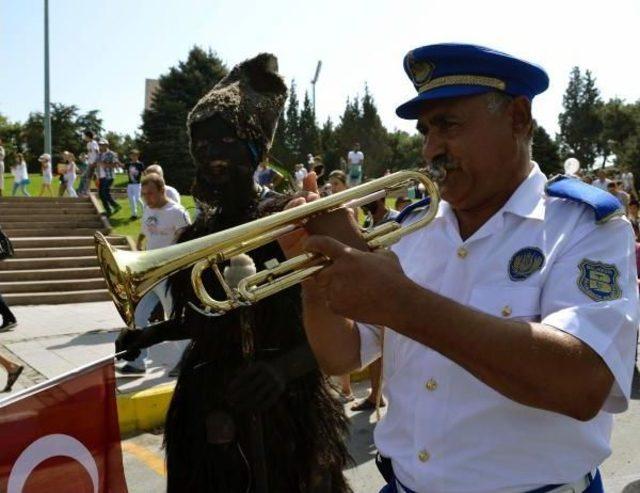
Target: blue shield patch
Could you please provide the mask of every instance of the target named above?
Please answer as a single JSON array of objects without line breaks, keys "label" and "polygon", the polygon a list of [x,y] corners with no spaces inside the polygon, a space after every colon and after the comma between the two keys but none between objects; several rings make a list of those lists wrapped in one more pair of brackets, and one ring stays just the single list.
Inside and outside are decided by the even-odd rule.
[{"label": "blue shield patch", "polygon": [[618,284],[619,271],[615,265],[598,262],[587,259],[583,259],[579,265],[580,275],[577,282],[579,289],[594,301],[609,301],[621,298],[621,290]]},{"label": "blue shield patch", "polygon": [[512,281],[523,281],[542,268],[545,261],[545,257],[543,253],[539,248],[533,247],[526,247],[516,252],[511,258],[509,264],[509,276]]}]

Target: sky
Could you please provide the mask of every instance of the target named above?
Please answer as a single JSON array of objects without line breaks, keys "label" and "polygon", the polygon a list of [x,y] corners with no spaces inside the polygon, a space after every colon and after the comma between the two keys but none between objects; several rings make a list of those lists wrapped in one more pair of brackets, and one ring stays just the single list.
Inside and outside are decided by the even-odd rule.
[{"label": "sky", "polygon": [[[617,96],[630,102],[640,99],[640,65],[636,56],[640,38],[640,0],[611,0],[607,2],[586,0],[536,0],[531,2],[492,0],[325,0],[313,3],[300,0],[104,0],[96,3],[77,0],[50,0],[50,59],[51,101],[77,105],[82,112],[98,108],[106,129],[122,133],[138,132],[144,105],[144,79],[156,78],[185,58],[194,44],[214,51],[229,67],[260,52],[269,51],[279,57],[280,71],[288,82],[295,79],[300,95],[311,90],[311,81],[318,59],[323,63],[316,89],[317,116],[321,123],[329,117],[338,122],[347,98],[362,94],[367,83],[386,128],[415,131],[415,123],[398,119],[394,108],[415,94],[401,67],[404,54],[412,48],[438,42],[466,42],[488,46],[539,64],[548,72],[551,81],[549,89],[534,100],[533,115],[551,135],[558,131],[557,119],[572,66],[592,70],[604,100]],[[15,121],[24,121],[31,111],[42,111],[44,95],[43,0],[0,0],[0,113]]]}]

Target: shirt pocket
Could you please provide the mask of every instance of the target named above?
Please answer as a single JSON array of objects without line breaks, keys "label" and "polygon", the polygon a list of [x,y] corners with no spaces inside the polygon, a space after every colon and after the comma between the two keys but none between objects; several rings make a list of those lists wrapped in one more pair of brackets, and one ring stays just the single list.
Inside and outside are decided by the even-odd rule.
[{"label": "shirt pocket", "polygon": [[479,286],[473,288],[469,302],[469,306],[485,313],[505,319],[509,319],[531,321],[539,321],[541,312],[540,300],[541,288],[533,286],[520,286],[516,287],[508,286]]}]

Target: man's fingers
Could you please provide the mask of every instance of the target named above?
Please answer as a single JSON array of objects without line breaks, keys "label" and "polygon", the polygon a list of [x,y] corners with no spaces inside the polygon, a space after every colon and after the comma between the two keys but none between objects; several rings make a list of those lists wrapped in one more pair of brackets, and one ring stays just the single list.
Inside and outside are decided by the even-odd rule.
[{"label": "man's fingers", "polygon": [[333,260],[339,259],[345,255],[350,253],[352,249],[346,245],[330,237],[322,235],[311,235],[306,241],[303,247],[305,251],[318,253],[326,256]]}]

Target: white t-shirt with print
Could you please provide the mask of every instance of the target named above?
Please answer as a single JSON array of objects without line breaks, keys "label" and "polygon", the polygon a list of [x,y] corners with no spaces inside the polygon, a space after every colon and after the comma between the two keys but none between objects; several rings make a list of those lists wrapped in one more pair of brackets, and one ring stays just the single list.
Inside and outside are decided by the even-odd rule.
[{"label": "white t-shirt with print", "polygon": [[165,247],[174,244],[180,230],[190,224],[190,219],[188,213],[182,206],[171,201],[164,206],[159,208],[144,207],[142,219],[142,232],[147,240],[146,249],[151,250]]}]

